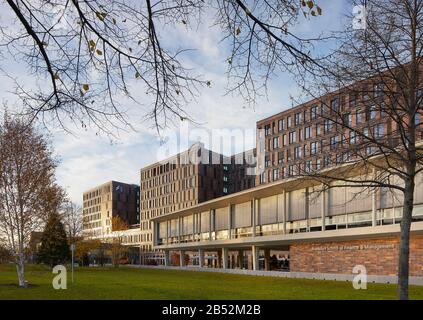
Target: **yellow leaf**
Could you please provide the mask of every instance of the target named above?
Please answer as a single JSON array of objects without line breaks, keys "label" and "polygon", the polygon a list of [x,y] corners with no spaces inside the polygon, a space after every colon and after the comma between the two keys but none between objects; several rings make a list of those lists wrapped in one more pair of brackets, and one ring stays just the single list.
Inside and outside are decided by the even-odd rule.
[{"label": "yellow leaf", "polygon": [[103,14],[99,13],[101,12],[96,12],[96,15],[99,20],[104,21],[104,17]]},{"label": "yellow leaf", "polygon": [[89,89],[89,85],[87,84],[83,84],[83,89],[86,91],[90,90]]},{"label": "yellow leaf", "polygon": [[312,9],[314,5],[314,2],[310,0],[310,1],[307,2],[307,7],[308,5],[309,9]]},{"label": "yellow leaf", "polygon": [[139,78],[140,77],[140,73],[138,72],[135,73],[135,78]]},{"label": "yellow leaf", "polygon": [[238,27],[236,30],[236,35],[239,35],[241,32],[240,28]]},{"label": "yellow leaf", "polygon": [[322,10],[318,5],[317,7],[317,12],[320,16],[322,14]]},{"label": "yellow leaf", "polygon": [[101,50],[97,49],[96,52],[98,55],[102,55],[103,54]]}]

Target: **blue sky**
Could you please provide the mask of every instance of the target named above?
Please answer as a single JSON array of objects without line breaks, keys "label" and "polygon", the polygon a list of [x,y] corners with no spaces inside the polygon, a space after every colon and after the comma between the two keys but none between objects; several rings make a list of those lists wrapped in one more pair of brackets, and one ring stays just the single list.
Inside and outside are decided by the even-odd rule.
[{"label": "blue sky", "polygon": [[[57,170],[57,178],[59,183],[66,188],[70,198],[77,203],[81,203],[82,191],[112,179],[124,182],[139,184],[139,170],[144,166],[157,161],[160,140],[151,124],[142,120],[149,109],[128,105],[129,119],[136,131],[118,132],[118,138],[111,142],[107,136],[96,136],[96,130],[83,131],[76,129],[72,135],[52,127],[50,132],[55,152],[60,157],[61,162]],[[211,27],[211,17],[206,17],[206,23],[201,24],[196,31],[189,32],[181,25],[168,34],[162,34],[165,42],[185,45],[196,50],[185,57],[186,61],[207,79],[212,81],[212,88],[202,88],[197,99],[186,107],[186,111],[201,124],[200,127],[208,130],[217,129],[245,129],[254,130],[257,121],[291,107],[290,95],[298,96],[299,92],[290,74],[278,74],[273,76],[268,92],[268,96],[259,100],[255,108],[248,108],[238,96],[225,96],[227,57],[228,51],[225,43],[218,44],[221,35],[218,29]],[[297,30],[303,34],[310,35],[322,30],[337,30],[342,23],[343,14],[349,13],[350,8],[342,0],[318,0],[324,15],[308,20],[300,16]],[[13,90],[11,81],[1,76],[0,87],[2,102],[13,108],[15,97],[8,92]],[[8,70],[24,81],[31,81],[23,68],[15,63],[8,63]],[[169,128],[163,135],[173,137],[178,135],[178,126]],[[248,138],[243,148],[254,148],[254,138]],[[1,10],[0,19],[8,14]],[[0,65],[6,65],[4,59]]]}]

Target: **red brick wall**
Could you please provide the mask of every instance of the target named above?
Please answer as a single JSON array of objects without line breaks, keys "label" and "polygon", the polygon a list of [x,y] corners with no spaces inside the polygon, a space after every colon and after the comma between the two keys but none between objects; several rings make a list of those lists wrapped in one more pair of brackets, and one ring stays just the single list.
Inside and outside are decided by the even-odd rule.
[{"label": "red brick wall", "polygon": [[[323,242],[295,244],[290,246],[290,270],[296,272],[331,273],[351,274],[354,266],[359,264],[365,266],[369,275],[397,275],[397,266],[399,242],[399,237],[395,238],[388,238],[368,240],[359,240],[336,242]],[[410,246],[410,276],[423,276],[423,236],[412,236]]]}]

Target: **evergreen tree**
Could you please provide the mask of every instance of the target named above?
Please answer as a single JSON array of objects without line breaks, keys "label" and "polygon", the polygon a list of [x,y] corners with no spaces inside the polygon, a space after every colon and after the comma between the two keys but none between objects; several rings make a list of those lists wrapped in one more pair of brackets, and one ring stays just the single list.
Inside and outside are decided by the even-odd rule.
[{"label": "evergreen tree", "polygon": [[38,253],[38,261],[47,264],[53,267],[58,264],[64,263],[69,257],[70,250],[66,234],[65,229],[57,214],[51,214],[47,222],[41,238],[41,245],[40,249]]}]

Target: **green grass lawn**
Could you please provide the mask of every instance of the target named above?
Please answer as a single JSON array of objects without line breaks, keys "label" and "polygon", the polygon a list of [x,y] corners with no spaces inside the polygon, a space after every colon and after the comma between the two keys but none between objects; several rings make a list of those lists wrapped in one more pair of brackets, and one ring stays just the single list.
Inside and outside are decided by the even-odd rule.
[{"label": "green grass lawn", "polygon": [[[54,290],[51,285],[54,275],[49,268],[42,266],[27,266],[26,277],[32,285],[26,289],[16,287],[17,275],[13,265],[0,265],[0,299],[189,299],[323,299],[395,299],[395,285],[369,284],[367,290],[354,290],[351,283],[345,282],[292,279],[200,272],[172,270],[144,269],[122,267],[118,268],[77,268],[75,274],[75,283],[73,287],[68,280],[68,290]],[[410,298],[415,299],[423,299],[423,287],[413,286],[410,289]]]}]

